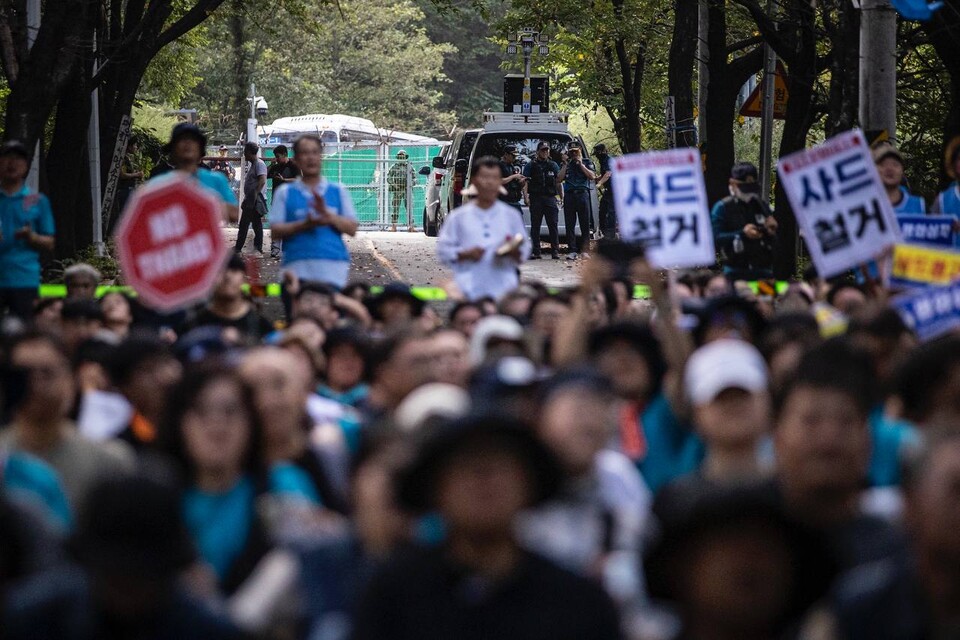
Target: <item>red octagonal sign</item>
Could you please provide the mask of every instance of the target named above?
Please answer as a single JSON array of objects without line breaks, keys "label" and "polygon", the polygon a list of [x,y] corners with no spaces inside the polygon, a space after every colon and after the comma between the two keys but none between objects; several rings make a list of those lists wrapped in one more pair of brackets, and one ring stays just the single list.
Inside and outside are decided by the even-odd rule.
[{"label": "red octagonal sign", "polygon": [[125,209],[121,223],[115,234],[120,263],[126,282],[133,287],[147,304],[163,311],[176,309],[205,297],[217,278],[227,249],[220,226],[222,206],[217,197],[187,176],[175,176],[146,184],[134,193]]}]

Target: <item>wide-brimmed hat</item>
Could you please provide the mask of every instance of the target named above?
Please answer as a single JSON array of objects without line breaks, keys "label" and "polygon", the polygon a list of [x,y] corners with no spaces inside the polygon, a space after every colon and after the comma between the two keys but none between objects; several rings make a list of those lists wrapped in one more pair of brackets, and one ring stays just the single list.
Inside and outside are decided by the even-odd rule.
[{"label": "wide-brimmed hat", "polygon": [[144,577],[162,577],[174,575],[195,561],[196,554],[183,520],[179,492],[168,482],[139,473],[117,475],[100,482],[89,492],[80,516],[76,532],[70,543],[70,548],[82,565],[97,572]]},{"label": "wide-brimmed hat", "polygon": [[531,431],[512,418],[492,415],[462,418],[439,427],[425,439],[410,464],[397,477],[397,497],[401,506],[413,512],[426,512],[435,508],[434,493],[441,475],[446,471],[447,463],[454,456],[492,448],[516,454],[528,472],[531,483],[528,507],[544,502],[557,494],[563,479],[563,473],[555,456]]},{"label": "wide-brimmed hat", "polygon": [[402,300],[410,304],[413,317],[420,316],[426,303],[413,294],[410,286],[400,282],[391,282],[385,286],[380,293],[368,299],[367,305],[370,312],[373,317],[378,320],[383,320],[381,313],[382,306],[385,301],[392,300]]}]

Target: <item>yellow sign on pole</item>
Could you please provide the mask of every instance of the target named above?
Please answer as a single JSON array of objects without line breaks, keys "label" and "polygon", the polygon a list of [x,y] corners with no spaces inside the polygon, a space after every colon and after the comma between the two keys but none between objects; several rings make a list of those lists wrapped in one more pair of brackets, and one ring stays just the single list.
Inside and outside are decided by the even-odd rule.
[{"label": "yellow sign on pole", "polygon": [[[789,94],[785,80],[786,76],[785,69],[778,60],[775,76],[774,99],[774,119],[786,119],[786,111]],[[762,91],[763,83],[761,82],[756,87],[744,103],[739,112],[743,117],[762,117]]]}]

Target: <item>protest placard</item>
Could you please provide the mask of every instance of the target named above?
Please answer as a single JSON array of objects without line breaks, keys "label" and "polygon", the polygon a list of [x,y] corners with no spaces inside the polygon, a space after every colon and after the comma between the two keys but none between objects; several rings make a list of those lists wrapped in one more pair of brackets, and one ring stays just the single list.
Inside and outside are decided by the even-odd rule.
[{"label": "protest placard", "polygon": [[905,244],[894,245],[890,282],[895,285],[912,286],[945,285],[953,282],[960,277],[960,252]]},{"label": "protest placard", "polygon": [[788,155],[778,161],[778,173],[797,220],[802,230],[815,265],[821,277],[830,277],[869,261],[900,240],[900,229],[888,198],[885,193],[868,146],[861,132],[854,129],[834,137],[816,147]]},{"label": "protest placard", "polygon": [[689,148],[634,154],[617,158],[612,167],[613,191],[622,240],[642,244],[652,265],[661,268],[680,268],[714,264],[716,259],[708,206],[698,152]]},{"label": "protest placard", "polygon": [[954,217],[946,215],[898,215],[897,219],[900,226],[903,242],[914,244],[923,244],[950,247],[954,247]]},{"label": "protest placard", "polygon": [[960,281],[944,286],[930,287],[913,291],[893,300],[892,304],[909,327],[914,330],[921,340],[928,340],[960,327]]}]

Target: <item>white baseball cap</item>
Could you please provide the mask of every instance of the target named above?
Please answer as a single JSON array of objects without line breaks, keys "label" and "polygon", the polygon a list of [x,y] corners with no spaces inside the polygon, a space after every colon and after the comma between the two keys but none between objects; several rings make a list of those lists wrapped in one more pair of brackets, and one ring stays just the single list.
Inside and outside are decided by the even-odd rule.
[{"label": "white baseball cap", "polygon": [[695,351],[690,357],[687,363],[684,380],[688,396],[694,405],[704,405],[715,399],[722,391],[732,388],[742,389],[752,393],[758,393],[768,390],[768,377],[766,364],[758,350],[750,344],[741,340],[731,339],[721,339],[707,344]]}]

